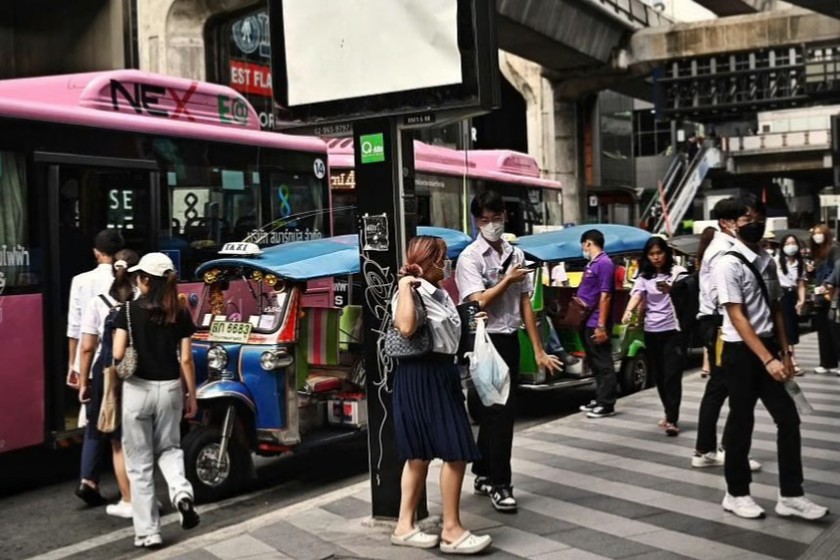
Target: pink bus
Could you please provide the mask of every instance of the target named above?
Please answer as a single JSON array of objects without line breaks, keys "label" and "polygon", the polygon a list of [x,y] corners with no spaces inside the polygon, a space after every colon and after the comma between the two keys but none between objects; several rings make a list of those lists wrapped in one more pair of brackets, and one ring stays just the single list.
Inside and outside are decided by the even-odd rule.
[{"label": "pink bus", "polygon": [[[105,227],[121,228],[129,247],[140,252],[164,250],[173,257],[184,281],[189,281],[199,263],[214,257],[223,243],[248,237],[266,245],[331,235],[326,143],[319,139],[261,132],[257,114],[240,94],[227,87],[129,70],[0,81],[0,355],[3,389],[0,393],[0,453],[51,442],[66,443],[77,432],[78,395],[64,387],[67,361],[66,316],[71,277],[94,266],[91,247],[94,234]],[[273,224],[258,234],[252,234],[263,224]]]},{"label": "pink bus", "polygon": [[[418,224],[456,229],[471,233],[472,225],[469,213],[469,203],[476,194],[485,190],[494,190],[504,196],[509,216],[508,232],[517,235],[537,233],[553,226],[563,226],[561,183],[540,178],[540,169],[535,159],[526,154],[505,150],[493,150],[459,151],[415,141],[416,190],[418,205]],[[356,232],[354,208],[356,204],[353,146],[352,139],[334,139],[328,141],[335,234]]]}]

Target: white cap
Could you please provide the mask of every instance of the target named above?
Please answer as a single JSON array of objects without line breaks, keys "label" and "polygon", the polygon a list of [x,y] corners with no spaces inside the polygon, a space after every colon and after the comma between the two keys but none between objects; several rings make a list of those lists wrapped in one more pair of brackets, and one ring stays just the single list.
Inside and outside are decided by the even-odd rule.
[{"label": "white cap", "polygon": [[157,252],[147,254],[142,257],[137,265],[128,269],[128,272],[142,271],[153,276],[164,277],[168,271],[175,271],[174,265],[169,257],[162,253]]}]

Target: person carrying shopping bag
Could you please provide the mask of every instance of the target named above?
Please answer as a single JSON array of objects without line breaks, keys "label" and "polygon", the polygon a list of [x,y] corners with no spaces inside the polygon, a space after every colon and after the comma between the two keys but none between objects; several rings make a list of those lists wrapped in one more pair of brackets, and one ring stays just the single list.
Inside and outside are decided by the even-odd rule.
[{"label": "person carrying shopping bag", "polygon": [[636,280],[622,322],[627,325],[632,321],[634,311],[644,305],[644,331],[648,360],[665,413],[665,418],[658,423],[668,436],[676,436],[680,432],[678,425],[686,347],[686,340],[681,328],[671,295],[672,285],[689,274],[685,268],[674,264],[673,251],[662,237],[651,237],[643,248],[639,275]]},{"label": "person carrying shopping bag", "polygon": [[[446,257],[446,245],[442,239],[429,236],[417,236],[409,242],[404,266],[391,307],[394,328],[403,339],[414,340],[421,335],[429,338],[424,343],[428,350],[421,354],[398,358],[394,372],[393,405],[395,438],[400,459],[405,461],[401,484],[401,498],[399,518],[391,539],[392,545],[419,548],[432,548],[440,545],[441,552],[456,554],[475,554],[491,545],[492,537],[474,535],[462,526],[460,518],[460,497],[467,463],[479,458],[479,451],[474,440],[466,410],[456,358],[461,332],[461,323],[457,309],[447,292],[437,285],[451,274],[451,264]],[[423,532],[415,524],[415,513],[424,488],[430,461],[437,458],[444,460],[440,480],[443,511],[443,525],[440,537]],[[386,338],[386,353],[389,347]]]},{"label": "person carrying shopping bag", "polygon": [[123,384],[122,439],[132,494],[132,507],[136,547],[156,548],[162,545],[159,514],[155,499],[154,466],[159,467],[168,485],[171,502],[180,514],[181,527],[189,529],[199,525],[199,514],[195,511],[193,488],[186,478],[183,453],[180,447],[180,424],[182,416],[193,419],[197,411],[195,375],[190,340],[195,328],[188,312],[180,306],[177,291],[177,275],[172,261],[163,253],[151,253],[142,257],[137,265],[127,270],[136,274],[140,297],[135,301],[127,302],[116,316],[113,353],[116,361],[127,359],[122,369],[122,377],[129,375]]},{"label": "person carrying shopping bag", "polygon": [[121,496],[119,503],[106,506],[106,513],[115,517],[132,518],[130,486],[126,470],[119,427],[108,433],[101,431],[97,425],[106,391],[105,370],[113,363],[113,332],[116,315],[123,304],[134,297],[134,288],[128,268],[137,264],[140,257],[133,251],[126,248],[115,254],[113,268],[114,280],[108,293],[99,295],[89,301],[82,314],[80,330],[82,336],[80,345],[79,396],[80,401],[87,409],[86,437],[92,439],[110,441],[111,445],[114,471]]}]

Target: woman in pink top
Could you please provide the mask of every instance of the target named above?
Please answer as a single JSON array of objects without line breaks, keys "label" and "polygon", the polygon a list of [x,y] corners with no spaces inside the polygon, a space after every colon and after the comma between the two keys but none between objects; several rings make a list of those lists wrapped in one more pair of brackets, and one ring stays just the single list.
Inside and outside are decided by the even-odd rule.
[{"label": "woman in pink top", "polygon": [[643,310],[644,320],[645,342],[648,361],[666,416],[659,424],[668,436],[676,436],[679,432],[678,422],[682,391],[682,377],[686,352],[685,341],[670,294],[673,283],[688,273],[683,267],[674,265],[673,252],[664,239],[656,236],[650,238],[644,247],[639,270],[623,319],[624,325],[633,321],[633,312],[637,309]]}]

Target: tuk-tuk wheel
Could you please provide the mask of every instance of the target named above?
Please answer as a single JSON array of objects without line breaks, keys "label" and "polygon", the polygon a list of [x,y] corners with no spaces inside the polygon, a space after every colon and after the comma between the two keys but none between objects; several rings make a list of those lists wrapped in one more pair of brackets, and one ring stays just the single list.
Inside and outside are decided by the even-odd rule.
[{"label": "tuk-tuk wheel", "polygon": [[220,465],[218,460],[222,433],[221,426],[214,425],[210,426],[196,426],[186,435],[181,444],[183,450],[187,477],[193,486],[197,502],[213,502],[229,496],[236,492],[246,480],[249,469],[248,463],[249,459],[248,450],[242,446],[239,433],[230,438],[227,451]]},{"label": "tuk-tuk wheel", "polygon": [[623,364],[620,382],[622,394],[627,395],[635,393],[644,389],[650,385],[650,373],[644,352],[638,352],[634,357],[626,359]]}]

